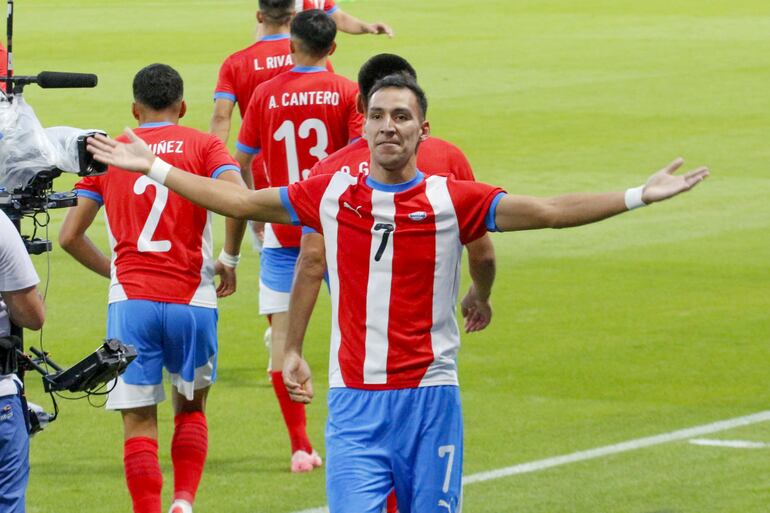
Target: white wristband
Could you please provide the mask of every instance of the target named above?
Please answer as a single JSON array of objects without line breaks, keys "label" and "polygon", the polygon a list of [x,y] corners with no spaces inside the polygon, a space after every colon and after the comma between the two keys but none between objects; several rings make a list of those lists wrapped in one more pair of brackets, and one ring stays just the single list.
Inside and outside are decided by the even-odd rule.
[{"label": "white wristband", "polygon": [[644,188],[644,185],[634,188],[630,188],[625,191],[625,205],[628,210],[632,210],[638,208],[648,205],[642,201],[642,196]]},{"label": "white wristband", "polygon": [[156,157],[147,175],[151,179],[157,182],[162,185],[165,184],[165,181],[172,167],[172,165],[164,161],[158,157]]},{"label": "white wristband", "polygon": [[218,260],[224,265],[233,268],[237,267],[240,261],[241,255],[239,254],[234,256],[229,254],[223,249],[222,249],[219,255]]}]

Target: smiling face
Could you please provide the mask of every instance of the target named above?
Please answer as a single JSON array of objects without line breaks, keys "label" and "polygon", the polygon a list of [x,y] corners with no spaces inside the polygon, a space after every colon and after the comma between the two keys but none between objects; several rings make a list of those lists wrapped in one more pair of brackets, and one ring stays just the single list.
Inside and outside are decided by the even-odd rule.
[{"label": "smiling face", "polygon": [[[364,131],[369,144],[372,162],[372,172],[380,168],[389,175],[403,171],[415,166],[417,148],[420,142],[429,136],[429,125],[422,115],[416,95],[408,88],[385,87],[376,91],[369,100]],[[378,181],[384,177],[373,176]]]}]

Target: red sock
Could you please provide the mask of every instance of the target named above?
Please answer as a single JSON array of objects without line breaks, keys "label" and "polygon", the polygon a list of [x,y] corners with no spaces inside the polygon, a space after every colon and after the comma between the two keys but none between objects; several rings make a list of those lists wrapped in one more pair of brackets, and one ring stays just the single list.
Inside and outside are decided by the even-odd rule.
[{"label": "red sock", "polygon": [[127,486],[132,499],[134,513],[160,513],[161,508],[162,475],[158,460],[158,444],[156,440],[146,437],[134,437],[124,441],[124,464]]},{"label": "red sock", "polygon": [[291,400],[282,377],[282,371],[271,372],[272,384],[278,401],[288,430],[291,443],[291,449],[292,453],[301,450],[312,453],[312,447],[306,432],[306,424],[305,405]]},{"label": "red sock", "polygon": [[206,418],[202,411],[180,413],[175,416],[175,428],[171,448],[171,454],[174,471],[174,499],[181,499],[193,504],[202,474],[206,458],[208,445],[208,434]]},{"label": "red sock", "polygon": [[386,504],[386,513],[398,513],[398,508],[395,490],[394,488],[388,496]]}]

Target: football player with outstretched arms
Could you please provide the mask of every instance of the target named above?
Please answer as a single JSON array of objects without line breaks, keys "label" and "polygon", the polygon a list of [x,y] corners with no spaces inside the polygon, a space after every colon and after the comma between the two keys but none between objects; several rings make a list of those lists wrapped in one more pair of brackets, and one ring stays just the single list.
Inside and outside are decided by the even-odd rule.
[{"label": "football player with outstretched arms", "polygon": [[[363,118],[356,108],[357,86],[351,81],[327,70],[327,58],[335,49],[336,28],[332,20],[321,10],[307,10],[296,15],[291,23],[291,44],[294,67],[257,87],[249,103],[238,137],[235,158],[240,164],[244,179],[248,180],[252,157],[263,156],[271,186],[284,186],[303,180],[315,163],[348,144],[350,140],[360,137]],[[295,271],[295,264],[299,251],[301,232],[299,227],[269,224],[265,224],[265,236],[261,255],[259,305],[260,314],[267,315],[271,326],[272,364],[271,374],[273,386],[289,433],[292,454],[290,466],[293,472],[310,471],[321,465],[321,458],[314,450],[307,436],[305,406],[291,401],[282,379],[283,351],[288,325],[289,296]]]},{"label": "football player with outstretched arms", "polygon": [[[304,228],[297,266],[297,277],[292,288],[289,312],[288,344],[299,345],[305,334],[325,271],[323,236],[311,229]],[[488,234],[468,244],[469,266],[473,284],[462,302],[462,313],[466,320],[465,329],[468,333],[484,329],[491,321],[492,309],[489,300],[495,275],[495,263],[494,248]],[[466,157],[456,146],[431,135],[420,144],[417,155],[417,168],[426,175],[448,174],[459,180],[475,180],[474,175]],[[370,154],[367,140],[360,139],[315,164],[311,170],[310,177],[340,171],[356,176],[369,173]],[[362,113],[366,108],[365,102],[369,91],[377,80],[394,73],[404,73],[416,79],[416,71],[403,57],[391,54],[378,54],[370,59],[360,68],[358,76],[359,93],[357,105]],[[300,361],[293,359],[284,362],[284,368],[293,369]]]},{"label": "football player with outstretched arms", "polygon": [[[112,165],[105,175],[83,178],[76,186],[79,204],[68,212],[59,234],[60,245],[83,265],[110,280],[107,336],[135,346],[138,354],[109,395],[106,409],[121,410],[125,434],[124,453],[125,474],[135,513],[160,513],[162,477],[158,459],[157,404],[165,399],[162,376],[165,367],[172,381],[172,400],[175,417],[171,452],[174,474],[174,500],[169,513],[190,513],[206,459],[208,436],[205,408],[208,391],[216,378],[217,354],[217,298],[235,292],[235,272],[243,233],[238,227],[242,222],[227,218],[224,248],[217,261],[213,260],[212,214],[151,179]],[[246,190],[238,166],[218,137],[178,125],[186,110],[181,76],[171,67],[155,63],[140,70],[134,80],[132,113],[140,124],[136,131],[148,144],[148,150],[189,173]],[[105,210],[113,257],[106,257],[85,234],[102,205]],[[214,273],[221,275],[220,287],[214,288]]]},{"label": "football player with outstretched arms", "polygon": [[[329,409],[327,429],[327,494],[331,513],[374,513],[380,510],[387,494],[395,487],[401,513],[432,511],[444,507],[456,512],[460,509],[463,442],[456,359],[460,336],[454,317],[461,247],[488,232],[571,227],[596,222],[651,203],[662,201],[693,188],[709,174],[705,167],[674,175],[683,162],[680,158],[651,176],[644,185],[623,191],[603,193],[577,193],[545,198],[509,194],[494,186],[442,176],[426,176],[417,169],[417,147],[429,136],[426,96],[414,80],[400,73],[380,80],[369,93],[364,131],[371,151],[370,174],[353,177],[345,173],[318,176],[285,187],[246,191],[182,172],[154,155],[140,138],[127,130],[128,145],[100,135],[90,139],[89,147],[97,160],[144,173],[190,199],[225,215],[310,226],[324,235],[332,301]],[[314,394],[306,365],[286,379],[292,396],[309,402]],[[286,352],[301,355],[301,347],[288,347]]]}]

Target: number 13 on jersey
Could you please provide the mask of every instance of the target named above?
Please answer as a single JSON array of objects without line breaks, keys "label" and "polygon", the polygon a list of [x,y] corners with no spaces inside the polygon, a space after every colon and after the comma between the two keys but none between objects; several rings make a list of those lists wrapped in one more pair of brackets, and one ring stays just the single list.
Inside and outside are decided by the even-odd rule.
[{"label": "number 13 on jersey", "polygon": [[300,175],[300,170],[299,157],[297,151],[297,136],[302,139],[307,139],[311,137],[311,132],[315,133],[316,144],[309,149],[309,154],[314,157],[319,161],[328,156],[327,150],[328,146],[328,132],[326,126],[320,119],[314,118],[310,118],[302,122],[296,131],[294,121],[289,120],[285,120],[275,132],[272,137],[276,141],[284,141],[285,145],[289,183],[294,183],[302,179],[307,179],[310,170],[309,168],[303,169]]}]

